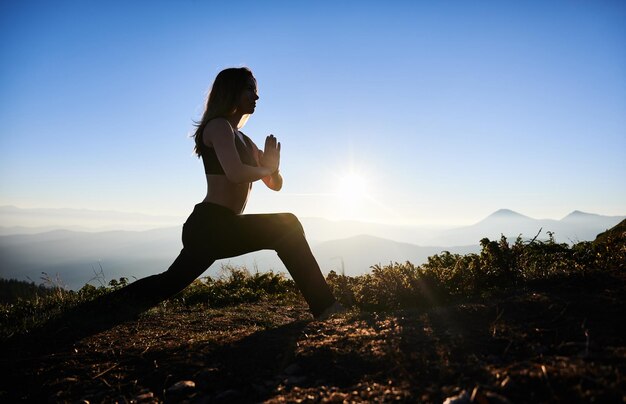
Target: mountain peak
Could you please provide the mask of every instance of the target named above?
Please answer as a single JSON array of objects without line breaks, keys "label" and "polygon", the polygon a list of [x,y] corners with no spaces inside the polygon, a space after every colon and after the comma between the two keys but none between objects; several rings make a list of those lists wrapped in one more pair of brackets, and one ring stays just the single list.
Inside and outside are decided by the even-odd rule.
[{"label": "mountain peak", "polygon": [[508,219],[517,218],[526,218],[528,217],[509,209],[500,209],[488,216],[488,218],[504,218]]},{"label": "mountain peak", "polygon": [[569,214],[562,219],[560,220],[576,220],[593,219],[600,218],[601,216],[597,214],[595,214],[584,212],[577,210],[575,210]]},{"label": "mountain peak", "polygon": [[574,210],[565,217],[569,217],[584,216],[591,215],[595,215],[589,213],[577,210]]},{"label": "mountain peak", "polygon": [[502,222],[517,222],[521,221],[532,220],[532,219],[526,216],[509,209],[499,209],[482,220],[472,226],[479,226],[484,224],[501,226]]}]

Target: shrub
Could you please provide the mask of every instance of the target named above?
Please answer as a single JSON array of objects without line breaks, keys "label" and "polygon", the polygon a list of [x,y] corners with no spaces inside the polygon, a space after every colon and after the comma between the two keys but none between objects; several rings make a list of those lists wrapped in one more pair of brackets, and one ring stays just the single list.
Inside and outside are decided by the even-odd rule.
[{"label": "shrub", "polygon": [[44,295],[36,295],[32,298],[18,299],[12,303],[6,304],[0,304],[0,337],[4,338],[15,333],[21,333],[43,324],[47,321],[72,308],[92,300],[126,284],[126,278],[111,281],[109,287],[101,286],[97,287],[87,284],[78,291],[67,290],[59,286],[60,282],[57,278],[53,280],[44,273],[44,284],[47,291]]},{"label": "shrub", "polygon": [[186,305],[203,304],[212,307],[220,307],[242,303],[255,302],[265,298],[279,299],[288,297],[289,295],[296,296],[297,290],[294,282],[283,275],[271,272],[261,273],[257,272],[252,274],[244,267],[225,266],[224,270],[225,274],[215,280],[209,277],[196,280],[172,299]]},{"label": "shrub", "polygon": [[609,235],[600,242],[581,242],[572,246],[556,243],[552,233],[548,232],[549,240],[524,242],[519,236],[511,245],[503,235],[498,242],[483,238],[480,242],[481,250],[479,254],[458,255],[446,251],[429,257],[426,263],[420,266],[415,266],[409,262],[403,264],[393,263],[385,266],[373,265],[371,273],[354,277],[339,275],[331,271],[327,280],[336,297],[345,305],[351,305],[367,310],[396,309],[436,304],[452,298],[487,293],[531,281],[586,274],[593,271],[606,270],[623,270],[626,264],[626,239],[622,236]]}]

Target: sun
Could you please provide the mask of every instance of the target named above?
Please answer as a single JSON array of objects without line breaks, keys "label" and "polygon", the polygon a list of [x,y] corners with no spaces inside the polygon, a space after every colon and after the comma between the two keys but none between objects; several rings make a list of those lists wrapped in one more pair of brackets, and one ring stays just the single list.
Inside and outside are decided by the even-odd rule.
[{"label": "sun", "polygon": [[375,177],[365,169],[361,169],[351,166],[339,171],[334,176],[334,188],[332,194],[332,199],[331,215],[334,219],[359,221],[364,222],[380,221],[383,215],[394,214],[393,210],[388,207],[385,203],[379,200],[380,192],[377,192],[377,181]]},{"label": "sun", "polygon": [[352,217],[361,215],[364,208],[369,197],[369,193],[368,182],[364,176],[354,171],[351,171],[337,177],[335,194],[338,204],[337,208],[342,211],[342,216],[348,216]]},{"label": "sun", "polygon": [[367,183],[364,177],[358,174],[352,172],[343,175],[338,178],[337,185],[337,193],[341,200],[357,200],[365,198],[367,194]]}]

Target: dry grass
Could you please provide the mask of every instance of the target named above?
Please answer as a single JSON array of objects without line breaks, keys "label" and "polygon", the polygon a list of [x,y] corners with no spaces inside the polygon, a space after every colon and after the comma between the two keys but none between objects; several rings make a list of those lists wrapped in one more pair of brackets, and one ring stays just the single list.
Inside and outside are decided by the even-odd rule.
[{"label": "dry grass", "polygon": [[48,341],[10,341],[2,354],[2,368],[13,370],[2,378],[0,398],[4,403],[24,399],[31,401],[147,402],[191,400],[195,402],[402,401],[442,402],[445,398],[466,391],[491,402],[578,402],[582,401],[619,402],[625,399],[626,383],[626,327],[622,321],[626,305],[626,276],[618,271],[556,281],[540,282],[494,295],[488,299],[474,298],[439,307],[379,312],[354,311],[325,322],[313,322],[303,302],[279,303],[267,300],[218,309],[170,304],[147,312],[138,319],[66,344],[48,344],[48,349],[39,349]]}]

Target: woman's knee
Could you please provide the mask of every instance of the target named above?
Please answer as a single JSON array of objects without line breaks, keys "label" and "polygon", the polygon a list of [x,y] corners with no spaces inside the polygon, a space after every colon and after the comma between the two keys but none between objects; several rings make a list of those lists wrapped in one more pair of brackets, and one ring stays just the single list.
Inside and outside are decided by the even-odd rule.
[{"label": "woman's knee", "polygon": [[278,214],[281,224],[291,231],[295,231],[299,232],[304,233],[304,230],[302,225],[298,218],[294,214],[290,213],[281,213]]}]

